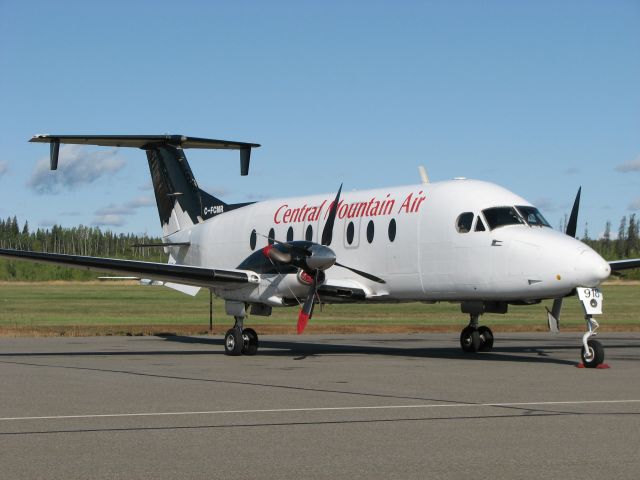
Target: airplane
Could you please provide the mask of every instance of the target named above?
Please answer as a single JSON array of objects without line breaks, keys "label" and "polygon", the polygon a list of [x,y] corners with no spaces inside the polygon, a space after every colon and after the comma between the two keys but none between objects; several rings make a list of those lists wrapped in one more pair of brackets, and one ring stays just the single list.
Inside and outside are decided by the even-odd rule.
[{"label": "airplane", "polygon": [[492,330],[478,322],[484,313],[507,313],[509,305],[533,305],[553,298],[553,308],[546,313],[550,329],[557,332],[563,298],[577,295],[583,306],[587,329],[582,338],[581,357],[584,367],[595,368],[604,362],[604,347],[593,338],[599,325],[594,316],[602,313],[603,296],[598,287],[613,272],[640,267],[640,259],[607,262],[575,237],[581,189],[577,194],[565,232],[554,231],[534,204],[494,183],[460,178],[430,184],[424,171],[422,184],[342,193],[342,184],[335,195],[313,195],[230,205],[200,189],[186,158],[184,149],[228,149],[240,151],[241,175],[248,175],[251,151],[260,144],[172,135],[35,135],[29,142],[50,143],[50,169],[57,170],[60,144],[73,144],[137,148],[146,152],[163,234],[162,243],[144,246],[163,248],[169,263],[163,263],[2,249],[0,257],[96,270],[158,282],[193,296],[204,287],[225,300],[225,314],[234,317],[234,326],[224,334],[225,355],[256,355],[260,341],[255,329],[244,327],[249,315],[270,316],[274,307],[300,306],[296,331],[303,333],[317,303],[459,302],[462,313],[469,315],[469,324],[461,330],[460,345],[464,352],[490,351],[495,341]]}]

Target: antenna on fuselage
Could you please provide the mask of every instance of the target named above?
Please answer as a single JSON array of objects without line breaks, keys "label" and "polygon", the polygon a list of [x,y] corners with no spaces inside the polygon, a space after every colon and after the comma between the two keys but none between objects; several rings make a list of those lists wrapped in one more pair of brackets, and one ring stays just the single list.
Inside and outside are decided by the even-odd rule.
[{"label": "antenna on fuselage", "polygon": [[429,179],[425,167],[421,165],[419,165],[418,168],[422,182],[423,184],[427,184],[429,183]]}]

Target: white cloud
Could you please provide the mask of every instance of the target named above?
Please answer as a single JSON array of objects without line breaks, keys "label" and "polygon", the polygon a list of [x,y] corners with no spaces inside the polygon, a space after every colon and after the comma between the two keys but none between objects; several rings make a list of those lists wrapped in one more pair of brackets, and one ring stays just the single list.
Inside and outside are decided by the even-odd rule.
[{"label": "white cloud", "polygon": [[133,215],[137,209],[155,205],[155,200],[150,196],[140,196],[122,204],[110,204],[95,211],[96,216],[121,215]]},{"label": "white cloud", "polygon": [[84,146],[76,145],[65,145],[60,149],[58,171],[49,171],[49,158],[45,157],[38,161],[27,184],[31,188],[38,194],[56,194],[66,190],[72,190],[80,186],[90,184],[102,177],[112,175],[124,167],[125,161],[116,155],[116,150],[88,152]]},{"label": "white cloud", "polygon": [[640,156],[638,156],[638,157],[615,167],[616,170],[620,172],[626,172],[639,171],[640,173]]},{"label": "white cloud", "polygon": [[132,215],[134,212],[134,210],[121,205],[110,204],[110,205],[101,208],[95,211],[95,215],[102,217],[106,216],[115,215],[119,216],[126,215]]},{"label": "white cloud", "polygon": [[122,226],[125,222],[121,215],[113,214],[106,214],[104,215],[100,215],[96,216],[92,222],[94,226]]},{"label": "white cloud", "polygon": [[629,207],[628,207],[630,211],[640,210],[640,198],[638,198],[636,199],[630,203]]},{"label": "white cloud", "polygon": [[125,222],[123,217],[126,216],[135,214],[137,209],[155,205],[155,199],[150,196],[140,196],[122,204],[110,204],[95,211],[95,216],[92,223],[97,226],[122,226]]},{"label": "white cloud", "polygon": [[151,196],[139,196],[134,199],[130,201],[125,203],[124,205],[129,208],[135,209],[143,207],[147,207],[156,205],[155,198]]}]

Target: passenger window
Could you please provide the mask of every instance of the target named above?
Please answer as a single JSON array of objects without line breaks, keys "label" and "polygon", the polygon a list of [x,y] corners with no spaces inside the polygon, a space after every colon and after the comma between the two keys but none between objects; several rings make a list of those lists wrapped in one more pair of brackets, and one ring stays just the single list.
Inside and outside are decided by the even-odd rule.
[{"label": "passenger window", "polygon": [[275,237],[275,232],[273,228],[272,227],[269,231],[268,238],[268,244],[273,246]]},{"label": "passenger window", "polygon": [[395,219],[391,219],[389,225],[388,230],[388,234],[390,242],[394,242],[396,235],[396,223]]},{"label": "passenger window", "polygon": [[350,245],[353,243],[355,230],[354,223],[350,221],[347,227],[346,238],[348,245]]},{"label": "passenger window", "polygon": [[251,231],[250,238],[250,246],[251,250],[254,250],[256,246],[257,236],[256,230],[255,229]]},{"label": "passenger window", "polygon": [[371,244],[374,238],[374,222],[371,220],[370,220],[367,226],[367,232],[366,230],[367,238],[368,242]]},{"label": "passenger window", "polygon": [[479,215],[477,218],[475,229],[475,231],[485,231],[486,229],[483,222],[482,221],[482,220]]},{"label": "passenger window", "polygon": [[313,229],[311,225],[308,225],[307,229],[306,230],[305,239],[308,241],[312,241],[313,237]]},{"label": "passenger window", "polygon": [[465,212],[460,215],[457,220],[456,225],[457,231],[460,233],[468,233],[471,229],[474,217],[474,214],[471,212]]},{"label": "passenger window", "polygon": [[290,226],[287,231],[287,234],[286,239],[288,242],[293,241],[294,234],[293,229],[294,228]]}]

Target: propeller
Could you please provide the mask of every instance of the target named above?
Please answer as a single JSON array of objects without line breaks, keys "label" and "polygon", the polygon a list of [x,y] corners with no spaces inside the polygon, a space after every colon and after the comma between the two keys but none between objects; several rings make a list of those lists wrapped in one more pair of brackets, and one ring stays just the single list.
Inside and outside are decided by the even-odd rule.
[{"label": "propeller", "polygon": [[309,320],[312,316],[315,303],[315,298],[317,294],[318,272],[313,276],[313,281],[309,288],[307,296],[298,316],[297,329],[297,334],[302,334],[307,325]]},{"label": "propeller", "polygon": [[[313,274],[313,280],[308,291],[308,293],[302,308],[299,313],[297,325],[297,330],[298,334],[302,334],[310,318],[312,317],[315,304],[315,300],[317,296],[318,276],[321,268],[316,268]],[[329,252],[333,255],[333,261],[330,266],[335,265],[335,255],[332,250],[327,247],[331,244],[334,225],[343,184],[341,184],[334,200],[330,207],[329,214],[322,233],[320,246],[324,247],[328,252],[322,252],[326,254]],[[313,245],[310,249],[318,246]]]},{"label": "propeller", "polygon": [[[579,187],[566,227],[565,233],[570,236],[576,238],[577,223],[581,192],[581,187]],[[550,330],[557,333],[559,330],[559,322],[560,314],[563,302],[563,298],[562,297],[554,299],[551,311],[547,307],[548,317],[548,321]]]},{"label": "propeller", "polygon": [[271,260],[274,265],[281,264],[294,266],[302,270],[312,279],[305,300],[299,313],[297,327],[298,334],[302,333],[313,313],[316,298],[318,298],[318,285],[324,281],[323,271],[335,265],[344,268],[371,281],[384,284],[384,280],[376,276],[337,262],[335,252],[328,246],[332,243],[333,231],[343,185],[341,184],[334,200],[330,205],[326,223],[323,229],[320,244],[307,241],[299,241],[281,242],[271,238],[272,244],[262,248],[262,254]]}]

